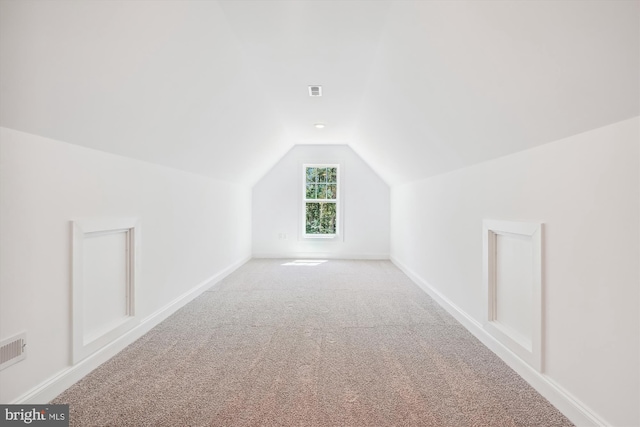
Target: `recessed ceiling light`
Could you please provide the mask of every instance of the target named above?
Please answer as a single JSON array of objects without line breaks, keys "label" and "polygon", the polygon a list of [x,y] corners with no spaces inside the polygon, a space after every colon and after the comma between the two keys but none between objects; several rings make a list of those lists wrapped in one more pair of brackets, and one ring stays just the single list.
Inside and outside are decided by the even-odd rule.
[{"label": "recessed ceiling light", "polygon": [[315,128],[320,129],[325,128],[326,125],[323,123],[315,123],[314,126]]}]

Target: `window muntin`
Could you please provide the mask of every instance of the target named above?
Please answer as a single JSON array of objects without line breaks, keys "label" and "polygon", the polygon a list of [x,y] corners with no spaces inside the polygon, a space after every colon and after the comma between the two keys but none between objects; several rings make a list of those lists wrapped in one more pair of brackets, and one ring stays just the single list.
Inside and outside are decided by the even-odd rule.
[{"label": "window muntin", "polygon": [[331,237],[337,235],[338,225],[338,213],[339,191],[338,179],[339,175],[339,169],[338,165],[304,165],[304,184],[303,188],[304,210],[304,235],[312,237]]}]

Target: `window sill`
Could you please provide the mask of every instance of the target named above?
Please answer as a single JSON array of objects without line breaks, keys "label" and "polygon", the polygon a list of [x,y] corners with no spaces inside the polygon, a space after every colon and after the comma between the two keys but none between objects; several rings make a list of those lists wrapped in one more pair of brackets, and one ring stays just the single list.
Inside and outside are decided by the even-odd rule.
[{"label": "window sill", "polygon": [[338,234],[324,235],[303,234],[302,237],[303,239],[314,240],[332,240],[338,238]]}]

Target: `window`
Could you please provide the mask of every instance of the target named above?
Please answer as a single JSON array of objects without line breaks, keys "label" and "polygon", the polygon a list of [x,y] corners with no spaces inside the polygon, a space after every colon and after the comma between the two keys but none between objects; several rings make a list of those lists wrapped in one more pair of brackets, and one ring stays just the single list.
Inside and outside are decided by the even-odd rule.
[{"label": "window", "polygon": [[304,165],[303,201],[304,205],[304,236],[309,237],[333,237],[338,234],[339,174],[339,165]]}]

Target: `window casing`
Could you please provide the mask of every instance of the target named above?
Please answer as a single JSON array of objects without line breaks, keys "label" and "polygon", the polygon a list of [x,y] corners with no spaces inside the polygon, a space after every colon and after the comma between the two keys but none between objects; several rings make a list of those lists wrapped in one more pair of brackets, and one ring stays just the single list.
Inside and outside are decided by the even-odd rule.
[{"label": "window casing", "polygon": [[340,208],[340,169],[338,164],[303,164],[303,183],[302,187],[303,197],[303,236],[310,238],[335,238],[339,232]]}]

